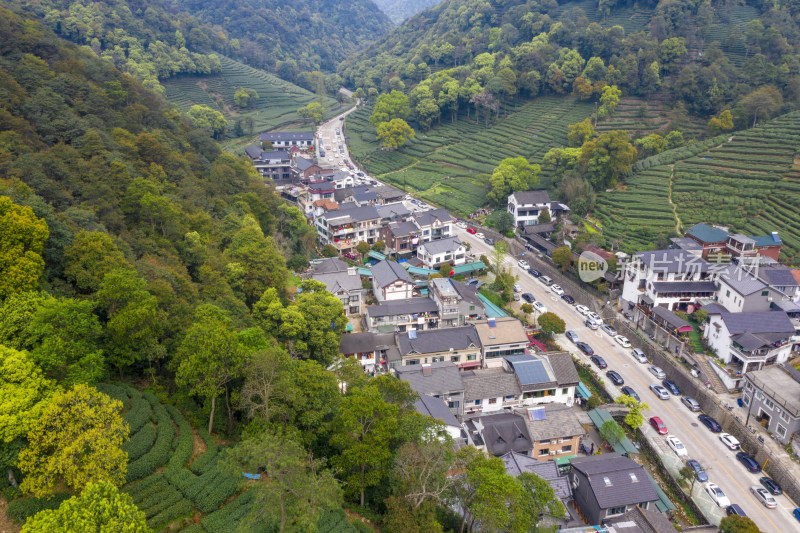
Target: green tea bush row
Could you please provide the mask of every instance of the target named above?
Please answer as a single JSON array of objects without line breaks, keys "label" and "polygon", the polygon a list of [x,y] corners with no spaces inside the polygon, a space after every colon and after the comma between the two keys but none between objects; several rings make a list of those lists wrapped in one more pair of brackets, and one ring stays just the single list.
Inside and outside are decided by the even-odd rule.
[{"label": "green tea bush row", "polygon": [[170,417],[164,407],[158,404],[156,399],[156,405],[154,411],[158,426],[158,434],[154,446],[144,455],[135,461],[129,464],[126,478],[128,482],[140,479],[152,473],[161,466],[168,460],[172,441],[175,435],[175,430]]},{"label": "green tea bush row", "polygon": [[141,396],[135,397],[132,398],[132,404],[130,410],[125,414],[124,419],[128,423],[130,430],[130,434],[133,435],[136,433],[150,420],[152,412],[151,404]]},{"label": "green tea bush row", "polygon": [[121,401],[126,407],[128,404],[128,396],[123,388],[116,385],[110,384],[102,383],[96,385],[96,389],[110,397],[117,400]]},{"label": "green tea bush row", "polygon": [[33,516],[42,510],[53,509],[57,509],[63,501],[69,499],[72,495],[68,493],[57,493],[43,498],[29,497],[21,498],[11,501],[6,508],[6,514],[15,521],[20,522]]},{"label": "green tea bush row", "polygon": [[202,520],[203,529],[209,533],[224,533],[236,530],[236,526],[254,510],[253,505],[256,501],[257,497],[256,488],[250,488],[241,494],[222,508],[207,515]]},{"label": "green tea bush row", "polygon": [[138,459],[148,451],[152,447],[157,435],[157,429],[151,424],[147,424],[138,431],[127,441],[122,446],[122,450],[128,454],[128,463]]},{"label": "green tea bush row", "polygon": [[220,469],[212,481],[205,486],[203,491],[193,500],[198,509],[203,512],[207,513],[217,509],[231,496],[237,492],[242,483],[243,478],[234,473]]},{"label": "green tea bush row", "polygon": [[148,526],[155,529],[167,524],[179,518],[191,515],[194,511],[192,504],[187,499],[182,499],[166,509],[165,509],[147,521]]},{"label": "green tea bush row", "polygon": [[193,439],[192,430],[190,425],[182,414],[173,405],[167,405],[166,408],[172,418],[178,426],[179,432],[177,441],[177,445],[170,458],[166,469],[170,471],[183,469],[184,465],[188,463],[191,458],[193,451]]},{"label": "green tea bush row", "polygon": [[213,465],[216,459],[218,451],[218,446],[209,433],[204,428],[200,428],[197,432],[206,445],[206,452],[193,462],[190,467],[191,471],[197,474],[203,474],[209,467]]}]

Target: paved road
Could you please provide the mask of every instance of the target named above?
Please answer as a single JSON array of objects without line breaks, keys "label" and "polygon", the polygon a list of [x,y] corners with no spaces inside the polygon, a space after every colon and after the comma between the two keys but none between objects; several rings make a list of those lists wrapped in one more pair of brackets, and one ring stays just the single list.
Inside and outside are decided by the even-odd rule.
[{"label": "paved road", "polygon": [[[649,389],[649,385],[660,382],[646,368],[650,365],[638,363],[630,354],[631,349],[624,349],[607,334],[599,330],[593,331],[584,325],[584,318],[570,305],[549,290],[545,285],[516,265],[516,260],[510,257],[505,262],[519,278],[519,282],[524,292],[530,292],[551,311],[564,318],[567,328],[576,332],[581,340],[591,345],[595,353],[601,355],[608,364],[608,369],[597,372],[603,375],[608,370],[616,370],[651,409],[644,412],[646,420],[653,416],[659,416],[667,426],[671,435],[677,436],[685,445],[691,458],[696,459],[705,468],[710,480],[720,486],[732,503],[738,503],[756,523],[763,532],[779,532],[800,531],[800,524],[792,516],[791,512],[796,507],[785,495],[777,496],[778,508],[769,510],[756,501],[749,490],[750,486],[759,484],[758,480],[763,474],[751,474],[735,458],[735,453],[723,445],[716,434],[712,433],[697,420],[697,413],[690,412],[677,397],[671,396],[670,400],[659,400]],[[702,490],[701,484],[697,482],[694,489],[695,499],[703,509],[711,509],[712,520],[718,523],[725,515]],[[461,239],[471,243],[473,255],[490,254],[492,247],[459,228],[455,231]],[[676,462],[676,456],[663,442],[665,437],[656,435],[646,421],[647,426],[644,431],[661,443],[666,461]],[[561,334],[558,340],[560,345],[589,364],[589,359]],[[610,394],[615,397],[619,395],[618,387],[609,384]]]},{"label": "paved road", "polygon": [[[347,155],[347,149],[342,128],[344,121],[339,120],[355,110],[355,106],[320,125],[317,130],[317,140],[323,147],[326,154],[325,158],[320,158],[320,166],[334,167],[336,168],[345,165],[345,160],[350,159]],[[340,144],[344,150],[339,150]]]}]

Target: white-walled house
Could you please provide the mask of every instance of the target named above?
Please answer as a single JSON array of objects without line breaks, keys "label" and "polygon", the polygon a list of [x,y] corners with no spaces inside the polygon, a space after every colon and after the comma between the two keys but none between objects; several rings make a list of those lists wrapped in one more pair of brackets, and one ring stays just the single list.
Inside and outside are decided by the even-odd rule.
[{"label": "white-walled house", "polygon": [[514,219],[514,226],[522,227],[540,224],[540,218],[543,212],[547,211],[551,220],[555,220],[562,214],[570,211],[569,207],[559,202],[551,201],[546,190],[535,190],[531,191],[517,191],[508,196],[508,205],[507,209]]},{"label": "white-walled house", "polygon": [[449,237],[453,234],[453,228],[454,220],[450,214],[444,209],[433,209],[426,211],[418,212],[414,213],[412,219],[419,229],[421,241],[424,242]]},{"label": "white-walled house", "polygon": [[425,267],[431,269],[436,269],[445,264],[449,264],[454,266],[466,263],[466,248],[458,237],[449,237],[423,242],[417,249],[417,256],[422,262]]},{"label": "white-walled house", "polygon": [[403,300],[412,298],[416,289],[415,282],[404,268],[394,261],[385,260],[376,264],[372,267],[373,283],[373,292],[377,300],[380,302],[391,300]]},{"label": "white-walled house", "polygon": [[314,132],[264,132],[260,134],[260,142],[269,142],[275,148],[288,148],[292,147],[307,148],[313,147],[314,141]]}]

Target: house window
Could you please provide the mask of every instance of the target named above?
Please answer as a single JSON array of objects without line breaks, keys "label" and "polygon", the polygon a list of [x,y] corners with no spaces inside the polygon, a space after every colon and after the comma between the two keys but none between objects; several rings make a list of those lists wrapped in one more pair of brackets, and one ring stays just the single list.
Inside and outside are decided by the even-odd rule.
[{"label": "house window", "polygon": [[513,395],[508,395],[504,398],[507,400],[511,400],[515,398],[515,396]]},{"label": "house window", "polygon": [[562,394],[568,394],[568,388],[562,388]]},{"label": "house window", "polygon": [[469,307],[470,311],[474,311],[475,310],[475,306],[471,306]]},{"label": "house window", "polygon": [[458,363],[460,360],[460,356],[451,356],[451,362]]},{"label": "house window", "polygon": [[419,359],[410,359],[405,363],[408,365],[418,365],[419,363]]},{"label": "house window", "polygon": [[406,249],[408,245],[406,244],[408,243],[401,243],[400,245],[400,249]]},{"label": "house window", "polygon": [[572,449],[572,445],[564,445],[562,448],[562,453],[570,452]]},{"label": "house window", "polygon": [[776,433],[782,437],[784,437],[786,434],[786,428],[780,424],[777,424],[776,429]]},{"label": "house window", "polygon": [[745,386],[746,389],[749,390],[752,388],[752,384],[748,381]]},{"label": "house window", "polygon": [[539,456],[545,456],[549,455],[549,449],[547,448],[542,448],[540,449],[539,450]]},{"label": "house window", "polygon": [[750,401],[750,396],[744,395],[743,396],[743,403],[745,406],[749,405]]},{"label": "house window", "polygon": [[448,402],[448,408],[452,409],[456,409],[460,406],[460,402],[458,401],[452,401]]},{"label": "house window", "polygon": [[488,402],[490,404],[496,404],[497,402],[497,398],[490,398]]},{"label": "house window", "polygon": [[772,409],[774,408],[774,404],[770,399],[766,399],[765,402],[766,406],[770,409]]},{"label": "house window", "polygon": [[470,361],[475,361],[477,356],[476,354],[468,354],[467,356],[467,360]]},{"label": "house window", "polygon": [[730,297],[730,290],[727,290],[726,293],[726,297]]},{"label": "house window", "polygon": [[787,412],[784,412],[780,413],[780,418],[786,422],[790,422],[790,417],[788,413]]},{"label": "house window", "polygon": [[623,514],[625,513],[626,507],[624,506],[621,506],[617,507],[613,507],[609,509],[608,510],[606,516],[611,516]]},{"label": "house window", "polygon": [[479,399],[477,400],[475,400],[474,405],[479,405],[481,404],[481,400]]}]

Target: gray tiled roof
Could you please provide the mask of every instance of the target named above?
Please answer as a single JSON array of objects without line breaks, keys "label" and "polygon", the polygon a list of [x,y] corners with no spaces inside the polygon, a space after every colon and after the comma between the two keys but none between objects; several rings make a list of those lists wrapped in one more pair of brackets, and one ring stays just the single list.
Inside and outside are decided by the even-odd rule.
[{"label": "gray tiled roof", "polygon": [[334,272],[322,274],[314,274],[311,278],[325,284],[327,291],[336,294],[339,290],[343,290],[350,292],[363,290],[361,279],[358,273],[351,275],[347,271],[343,272]]},{"label": "gray tiled roof", "polygon": [[395,337],[393,333],[379,333],[364,332],[360,333],[351,333],[343,335],[340,343],[339,352],[343,354],[354,354],[371,352],[377,350],[385,349],[395,344]]},{"label": "gray tiled roof", "polygon": [[653,309],[653,314],[665,321],[669,325],[676,329],[681,328],[686,326],[690,326],[690,324],[676,315],[671,311],[663,307],[659,306],[655,306]]},{"label": "gray tiled roof", "polygon": [[370,190],[378,195],[378,197],[386,199],[389,198],[395,198],[404,196],[406,194],[404,192],[394,187],[388,185],[370,186]]},{"label": "gray tiled roof", "polygon": [[549,360],[559,386],[560,387],[571,385],[577,385],[580,381],[580,379],[570,352],[548,352],[545,355]]},{"label": "gray tiled roof", "polygon": [[[365,205],[367,206],[353,207],[343,209],[343,205],[337,210],[329,211],[321,215],[321,217],[337,223],[352,222],[359,222],[376,219],[380,218],[375,207],[371,205]],[[339,219],[344,219],[343,221]]]},{"label": "gray tiled roof", "polygon": [[[420,231],[414,223],[409,221],[404,222],[396,222],[389,224],[388,228],[391,233],[394,237],[402,237],[407,236],[418,233]],[[379,211],[380,214],[380,208]]]},{"label": "gray tiled roof", "polygon": [[446,210],[440,208],[416,213],[413,215],[419,226],[429,226],[433,224],[436,219],[443,223],[454,221],[452,217]]},{"label": "gray tiled roof", "polygon": [[652,284],[655,291],[660,293],[667,292],[716,292],[716,284],[712,281],[676,281],[668,282],[653,282]]},{"label": "gray tiled roof", "polygon": [[647,265],[650,270],[661,272],[677,273],[686,272],[707,272],[709,268],[709,263],[696,255],[686,250],[674,249],[668,249],[666,250],[659,250],[638,252],[634,255],[641,259],[643,263]]},{"label": "gray tiled roof", "polygon": [[698,239],[699,241],[707,243],[726,242],[729,235],[727,231],[707,225],[703,223],[698,223],[688,230],[686,233]]},{"label": "gray tiled roof", "polygon": [[338,272],[347,272],[349,265],[339,258],[327,258],[312,267],[312,274],[316,275],[319,274],[326,274]]},{"label": "gray tiled roof", "polygon": [[690,238],[684,237],[679,237],[670,239],[678,249],[679,248],[685,250],[701,250],[702,246],[696,241]]},{"label": "gray tiled roof", "polygon": [[529,225],[523,226],[523,234],[527,235],[534,234],[550,233],[555,230],[555,225],[551,222],[538,224]]},{"label": "gray tiled roof", "polygon": [[451,280],[452,285],[460,297],[464,300],[475,306],[477,314],[484,314],[484,305],[478,296],[478,290],[476,286],[471,285],[455,280]]},{"label": "gray tiled roof", "polygon": [[313,191],[323,191],[334,190],[335,185],[331,181],[326,180],[322,181],[313,182],[308,184],[308,188]]},{"label": "gray tiled roof", "polygon": [[438,306],[432,299],[425,297],[420,297],[408,299],[384,301],[378,305],[367,307],[366,311],[370,317],[378,317],[393,316],[405,314],[417,314],[434,312],[438,312]]},{"label": "gray tiled roof", "polygon": [[492,368],[488,369],[484,369],[465,371],[461,373],[465,388],[465,402],[472,402],[489,398],[505,397],[511,395],[517,396],[521,394],[520,388],[515,375],[500,368]]},{"label": "gray tiled roof", "polygon": [[[508,413],[480,416],[479,421],[483,424],[482,438],[486,445],[488,452],[493,455],[498,456],[514,451],[525,453],[529,453],[532,447],[531,439],[523,419],[519,415]],[[472,419],[473,424],[477,419]]]},{"label": "gray tiled roof", "polygon": [[780,267],[771,267],[769,268],[761,268],[759,271],[759,275],[771,285],[774,286],[783,286],[788,287],[797,286],[798,282],[793,275],[791,269]]},{"label": "gray tiled roof", "polygon": [[314,132],[264,132],[260,134],[260,141],[314,141]]},{"label": "gray tiled roof", "polygon": [[359,193],[353,195],[354,200],[361,204],[377,200],[377,194],[370,192],[365,192]]},{"label": "gray tiled roof", "polygon": [[548,440],[564,438],[570,438],[576,436],[584,435],[586,432],[572,409],[562,404],[553,403],[544,406],[545,416],[544,420],[532,420],[528,413],[529,409],[536,409],[536,407],[515,410],[516,413],[521,415],[525,420],[532,441]]},{"label": "gray tiled roof", "polygon": [[752,276],[747,272],[733,265],[731,265],[726,273],[721,276],[720,280],[728,285],[741,295],[747,296],[766,288],[766,284],[761,280]]},{"label": "gray tiled roof", "polygon": [[255,159],[259,158],[263,150],[262,150],[261,146],[256,145],[252,145],[245,148],[245,152],[251,159]]},{"label": "gray tiled roof", "polygon": [[518,204],[527,205],[549,204],[551,202],[547,190],[535,190],[531,191],[518,191],[513,194]]},{"label": "gray tiled roof", "polygon": [[751,312],[731,313],[723,312],[721,316],[730,334],[733,335],[750,332],[755,334],[778,333],[793,334],[795,329],[791,321],[785,312],[781,311],[764,311],[762,312]]},{"label": "gray tiled roof", "polygon": [[262,151],[260,155],[260,159],[265,160],[277,159],[287,161],[289,160],[289,154],[285,151],[280,150],[276,151]]},{"label": "gray tiled roof", "polygon": [[[378,212],[382,219],[395,219],[408,216],[412,213],[402,203],[398,202],[378,206]],[[411,224],[409,221],[407,224]]]},{"label": "gray tiled roof", "polygon": [[480,350],[480,341],[473,325],[432,330],[416,331],[416,339],[409,339],[408,333],[398,333],[398,343],[401,354],[406,355],[413,353],[423,354],[447,351],[451,349],[458,350],[466,349],[473,345]]},{"label": "gray tiled roof", "polygon": [[[675,531],[675,527],[665,514],[657,511],[641,509],[643,508],[636,506],[633,509],[620,516],[608,520],[608,523],[614,525],[617,533],[662,533]],[[715,532],[719,530],[715,527],[709,525],[709,529],[703,528],[702,531]],[[691,529],[695,532],[695,527]]]},{"label": "gray tiled roof", "polygon": [[418,412],[424,415],[428,415],[444,423],[449,426],[455,426],[460,428],[458,421],[442,399],[422,394],[414,405]]},{"label": "gray tiled roof", "polygon": [[430,364],[431,375],[423,375],[423,369],[425,365],[409,365],[396,367],[395,370],[398,378],[409,383],[412,389],[419,394],[435,395],[451,393],[464,390],[464,384],[458,366],[454,363],[447,361]]},{"label": "gray tiled roof", "polygon": [[[570,463],[573,468],[585,474],[600,507],[604,509],[659,500],[658,496],[643,467],[632,460],[614,453],[604,454],[597,456],[577,457],[570,459]],[[630,476],[631,472],[636,475],[637,481],[633,481]],[[609,478],[610,485],[606,485],[604,478]]]},{"label": "gray tiled roof", "polygon": [[524,472],[534,473],[549,483],[554,490],[559,500],[566,501],[572,500],[572,494],[567,476],[561,474],[558,466],[554,460],[539,461],[535,458],[515,452],[510,452],[500,458],[504,462],[507,473],[515,477]]},{"label": "gray tiled roof", "polygon": [[382,288],[391,284],[398,280],[401,280],[412,284],[415,282],[404,268],[394,261],[385,260],[379,262],[373,266],[371,270],[373,275],[375,286]]},{"label": "gray tiled roof", "polygon": [[299,169],[300,171],[304,171],[316,164],[312,161],[302,157],[295,157],[295,167]]},{"label": "gray tiled roof", "polygon": [[428,254],[435,255],[450,252],[454,252],[462,243],[459,237],[446,237],[448,238],[443,238],[426,242],[421,244],[420,248],[424,247]]},{"label": "gray tiled roof", "polygon": [[769,343],[768,341],[761,337],[749,332],[733,336],[732,335],[732,340],[741,346],[746,351],[752,351],[761,348]]}]

